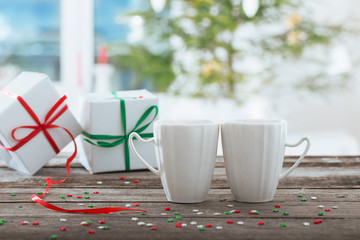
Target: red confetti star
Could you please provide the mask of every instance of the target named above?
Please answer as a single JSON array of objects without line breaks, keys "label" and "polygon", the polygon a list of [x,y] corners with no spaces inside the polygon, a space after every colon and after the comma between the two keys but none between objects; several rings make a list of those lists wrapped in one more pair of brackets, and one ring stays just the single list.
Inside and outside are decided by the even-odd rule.
[{"label": "red confetti star", "polygon": [[240,213],[242,211],[238,210],[233,211],[236,213]]},{"label": "red confetti star", "polygon": [[21,222],[21,223],[18,224],[20,225],[27,225],[29,224],[25,222]]},{"label": "red confetti star", "polygon": [[77,196],[77,198],[79,198],[80,199],[84,197],[81,196]]},{"label": "red confetti star", "polygon": [[105,220],[101,220],[100,219],[99,224],[105,224],[107,222]]},{"label": "red confetti star", "polygon": [[143,98],[143,96],[139,96],[139,98]]},{"label": "red confetti star", "polygon": [[205,227],[210,228],[214,225],[211,224],[206,224]]},{"label": "red confetti star", "polygon": [[325,209],[326,213],[327,212],[331,211],[331,209]]},{"label": "red confetti star", "polygon": [[258,222],[258,225],[264,225],[264,223],[265,222],[262,221]]},{"label": "red confetti star", "polygon": [[151,227],[151,230],[157,230],[157,227]]},{"label": "red confetti star", "polygon": [[126,178],[122,176],[121,178],[120,176],[120,180],[125,180]]},{"label": "red confetti star", "polygon": [[139,183],[139,180],[135,180],[132,182],[136,183]]},{"label": "red confetti star", "polygon": [[249,212],[250,215],[254,215],[256,213],[252,212]]},{"label": "red confetti star", "polygon": [[281,208],[281,206],[279,205],[275,205],[275,208]]},{"label": "red confetti star", "polygon": [[84,222],[86,223],[82,223],[83,226],[89,226],[91,224]]},{"label": "red confetti star", "polygon": [[66,231],[68,229],[64,227],[61,227],[60,229],[59,227],[59,231]]},{"label": "red confetti star", "polygon": [[39,222],[33,222],[32,225],[39,225]]},{"label": "red confetti star", "polygon": [[233,224],[235,222],[231,220],[227,220],[228,225],[229,224]]},{"label": "red confetti star", "polygon": [[139,203],[135,203],[134,206],[136,207],[141,205]]},{"label": "red confetti star", "polygon": [[93,194],[99,194],[99,192],[98,191],[94,191]]},{"label": "red confetti star", "polygon": [[180,223],[176,223],[175,226],[175,227],[180,228],[182,227],[182,223],[178,222]]},{"label": "red confetti star", "polygon": [[319,224],[323,222],[323,220],[319,219],[315,220],[312,222],[315,224]]},{"label": "red confetti star", "polygon": [[169,207],[164,207],[165,212],[166,211],[170,211],[172,209]]},{"label": "red confetti star", "polygon": [[72,197],[74,195],[70,194],[67,194],[67,197]]},{"label": "red confetti star", "polygon": [[94,234],[97,233],[93,230],[89,230],[88,233],[90,234]]}]

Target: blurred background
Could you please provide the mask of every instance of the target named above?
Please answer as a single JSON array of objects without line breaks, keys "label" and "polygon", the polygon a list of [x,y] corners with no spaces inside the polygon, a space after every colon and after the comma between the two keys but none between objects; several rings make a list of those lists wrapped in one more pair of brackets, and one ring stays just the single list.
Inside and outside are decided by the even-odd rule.
[{"label": "blurred background", "polygon": [[[301,136],[309,136],[312,141],[311,155],[360,155],[360,113],[359,109],[360,95],[359,71],[360,51],[358,47],[360,16],[357,12],[360,2],[356,0],[318,0],[308,1],[286,0],[69,0],[0,0],[0,86],[4,85],[22,71],[36,71],[48,74],[58,88],[70,98],[70,107],[77,111],[77,94],[84,92],[98,92],[146,88],[160,96],[161,119],[206,118],[216,120],[225,120],[239,118],[281,118],[288,121],[288,142],[294,142]],[[286,154],[295,155],[301,153],[303,149],[290,149]]]}]

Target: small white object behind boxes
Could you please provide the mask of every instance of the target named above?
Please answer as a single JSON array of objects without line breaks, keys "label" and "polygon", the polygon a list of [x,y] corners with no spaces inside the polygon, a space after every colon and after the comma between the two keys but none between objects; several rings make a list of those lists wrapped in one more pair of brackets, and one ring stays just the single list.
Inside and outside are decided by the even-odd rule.
[{"label": "small white object behind boxes", "polygon": [[[68,133],[63,129],[59,128],[45,127],[50,136],[46,137],[40,124],[45,124],[51,122],[51,119],[65,106],[65,102],[61,103],[54,113],[49,115],[51,117],[46,121],[46,116],[53,107],[60,99],[61,97],[52,84],[48,76],[40,73],[27,72],[23,72],[0,91],[0,144],[8,148],[12,148],[21,142],[12,138],[12,131],[17,128],[14,135],[18,139],[26,137],[37,128],[38,133],[15,151],[6,151],[0,147],[0,156],[6,163],[11,168],[27,174],[33,175],[52,158],[57,154],[50,143],[53,139],[53,144],[60,150],[66,146],[72,140]],[[80,134],[82,130],[79,124],[68,108],[51,124],[60,126],[70,131],[74,138]],[[35,120],[15,96],[20,96],[32,110],[38,119],[38,124]],[[18,128],[22,126],[31,126],[34,128]]]},{"label": "small white object behind boxes", "polygon": [[[93,93],[83,94],[79,97],[80,117],[79,115],[80,123],[84,130],[84,132],[79,142],[80,161],[87,170],[92,173],[123,171],[146,169],[145,165],[139,161],[133,153],[129,150],[127,142],[128,137],[132,131],[137,130],[146,137],[150,137],[153,132],[153,122],[157,119],[158,111],[158,98],[146,90],[134,90],[132,91],[120,91],[111,93],[95,94]],[[141,155],[146,156],[152,166],[157,168],[157,163],[153,144],[144,144],[136,141],[135,144]],[[126,123],[126,132],[124,132],[123,118]],[[106,139],[110,136],[117,136],[112,139]],[[116,146],[110,146],[114,141]],[[142,123],[136,126],[139,120]],[[128,151],[128,157],[126,157],[126,151]],[[144,115],[148,116],[144,119]],[[142,128],[147,125],[147,128]]]}]

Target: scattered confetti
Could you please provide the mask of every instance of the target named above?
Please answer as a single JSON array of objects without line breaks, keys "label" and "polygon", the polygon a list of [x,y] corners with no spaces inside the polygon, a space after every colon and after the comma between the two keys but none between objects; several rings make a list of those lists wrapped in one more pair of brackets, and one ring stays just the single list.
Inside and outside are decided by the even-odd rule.
[{"label": "scattered confetti", "polygon": [[260,221],[259,223],[258,221],[258,225],[264,225],[264,221]]},{"label": "scattered confetti", "polygon": [[286,227],[288,225],[285,223],[280,223],[281,228],[282,227]]},{"label": "scattered confetti", "polygon": [[191,221],[190,224],[192,225],[196,225],[198,223],[195,221]]},{"label": "scattered confetti", "polygon": [[309,197],[313,200],[317,200],[317,198],[318,197],[314,196]]},{"label": "scattered confetti", "polygon": [[310,225],[309,222],[304,222],[303,225],[305,226],[309,226]]},{"label": "scattered confetti", "polygon": [[216,229],[220,230],[224,228],[221,226],[216,226]]},{"label": "scattered confetti", "polygon": [[227,220],[228,225],[229,224],[233,224],[235,222],[231,220]]},{"label": "scattered confetti", "polygon": [[317,207],[321,208],[324,208],[324,205],[320,205]]},{"label": "scattered confetti", "polygon": [[139,183],[139,180],[135,180],[132,182],[136,183]]},{"label": "scattered confetti", "polygon": [[237,224],[239,225],[243,225],[245,223],[242,221],[238,221]]},{"label": "scattered confetti", "polygon": [[145,225],[145,222],[138,222],[138,225],[141,226]]},{"label": "scattered confetti", "polygon": [[166,211],[170,211],[172,209],[169,207],[164,207],[165,212]]},{"label": "scattered confetti", "polygon": [[275,208],[281,208],[281,206],[279,205],[275,205]]},{"label": "scattered confetti", "polygon": [[315,224],[319,224],[323,222],[323,220],[319,219],[315,220],[312,222]]},{"label": "scattered confetti", "polygon": [[68,229],[64,227],[61,227],[60,229],[59,227],[59,231],[66,231]]},{"label": "scattered confetti", "polygon": [[88,234],[94,234],[97,233],[93,230],[90,230],[89,229]]}]

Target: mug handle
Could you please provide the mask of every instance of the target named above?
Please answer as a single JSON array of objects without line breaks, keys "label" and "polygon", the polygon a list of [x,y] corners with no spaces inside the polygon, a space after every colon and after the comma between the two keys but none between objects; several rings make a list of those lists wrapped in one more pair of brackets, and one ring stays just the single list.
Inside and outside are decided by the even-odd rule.
[{"label": "mug handle", "polygon": [[284,178],[290,174],[300,163],[304,158],[305,156],[308,152],[311,144],[308,138],[305,137],[301,139],[296,143],[294,144],[290,144],[286,143],[285,146],[288,147],[294,147],[298,146],[304,142],[305,140],[307,144],[305,149],[304,151],[297,161],[296,161],[294,165],[289,168],[288,170],[283,173],[280,174],[279,179],[280,180]]},{"label": "mug handle", "polygon": [[151,171],[157,175],[160,176],[160,165],[158,170],[154,168],[147,162],[146,162],[143,158],[138,152],[135,148],[133,141],[134,136],[137,140],[138,140],[145,143],[151,142],[155,142],[155,139],[153,138],[147,139],[143,139],[138,133],[134,132],[132,132],[129,136],[129,143],[130,147],[134,153],[138,158],[140,160],[141,160],[144,165]]}]

